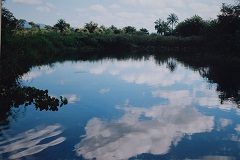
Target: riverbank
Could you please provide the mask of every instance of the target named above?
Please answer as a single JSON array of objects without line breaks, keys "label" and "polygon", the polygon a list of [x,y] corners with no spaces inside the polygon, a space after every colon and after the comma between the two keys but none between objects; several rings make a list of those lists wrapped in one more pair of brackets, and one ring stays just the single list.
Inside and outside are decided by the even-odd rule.
[{"label": "riverbank", "polygon": [[18,54],[25,54],[25,56],[33,59],[37,59],[39,57],[54,57],[58,56],[62,53],[67,52],[74,52],[77,54],[93,52],[109,52],[113,51],[124,52],[130,52],[134,51],[139,52],[152,52],[156,53],[161,52],[207,52],[209,51],[214,52],[231,54],[238,55],[240,49],[238,40],[235,39],[238,37],[233,37],[223,40],[223,37],[213,38],[202,36],[181,37],[173,36],[146,35],[117,34],[103,34],[95,33],[91,34],[83,33],[72,33],[66,34],[54,33],[48,32],[50,33],[40,33],[14,34],[10,34],[4,37],[3,36],[2,51],[2,59],[4,59],[11,54],[15,55]]}]

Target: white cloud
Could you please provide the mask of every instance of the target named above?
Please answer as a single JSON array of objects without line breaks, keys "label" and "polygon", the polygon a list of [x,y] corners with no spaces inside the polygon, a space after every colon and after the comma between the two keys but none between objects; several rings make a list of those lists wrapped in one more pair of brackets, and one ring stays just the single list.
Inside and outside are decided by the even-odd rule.
[{"label": "white cloud", "polygon": [[39,67],[34,70],[31,71],[23,75],[21,79],[24,81],[30,81],[34,79],[35,78],[42,76],[44,74],[51,74],[55,72],[55,69],[47,65],[46,65]]},{"label": "white cloud", "polygon": [[154,97],[158,97],[168,99],[170,107],[171,106],[187,106],[192,104],[193,103],[193,99],[191,95],[189,90],[184,90],[168,91],[160,90],[156,90],[151,92]]},{"label": "white cloud", "polygon": [[27,81],[31,81],[35,78],[42,76],[42,73],[38,71],[33,71],[29,72],[23,75],[21,79],[24,81],[29,82]]},{"label": "white cloud", "polygon": [[121,8],[121,6],[117,4],[113,4],[108,7],[112,9],[117,9]]},{"label": "white cloud", "polygon": [[[141,13],[144,13],[145,17],[142,22],[143,23],[134,23],[133,27],[134,26],[138,28],[143,27],[149,28],[150,32],[154,32],[153,22],[157,19],[160,18],[166,20],[167,16],[171,13],[174,13],[178,15],[180,21],[182,21],[187,18],[189,18],[196,14],[202,17],[203,19],[216,18],[216,15],[219,13],[222,3],[227,1],[211,1],[201,0],[203,1],[197,0],[160,0],[162,1],[156,0],[120,0],[120,4],[124,6],[121,8],[126,8],[125,11],[133,11],[133,13],[137,13],[140,9]],[[230,4],[233,1],[229,0],[228,0]]]},{"label": "white cloud", "polygon": [[139,27],[137,26],[139,26],[143,23],[143,19],[146,19],[146,17],[144,13],[138,12],[119,12],[114,15],[117,17],[118,21],[117,20],[118,26],[124,27],[129,26]]},{"label": "white cloud", "polygon": [[29,4],[40,4],[43,2],[40,0],[13,0],[14,3],[18,3]]},{"label": "white cloud", "polygon": [[135,27],[138,29],[143,28],[147,28],[151,32],[156,32],[154,29],[154,22],[159,18],[166,20],[167,16],[171,13],[177,14],[179,18],[179,21],[183,21],[184,19],[189,18],[196,14],[202,17],[203,19],[216,18],[216,15],[219,13],[221,5],[223,1],[209,1],[203,0],[205,1],[193,0],[160,0],[162,1],[156,0],[123,0],[107,6],[103,4],[93,4],[88,7],[82,7],[81,11],[85,10],[79,14],[79,18],[83,19],[85,22],[94,21],[101,25],[109,26],[114,25],[120,28],[130,25]]},{"label": "white cloud", "polygon": [[52,8],[55,8],[56,6],[54,4],[50,3],[47,2],[45,5],[46,6],[40,6],[36,8],[37,11],[44,12],[50,12]]},{"label": "white cloud", "polygon": [[223,129],[228,126],[232,124],[233,123],[232,120],[228,119],[220,118],[219,121],[217,130],[219,130]]},{"label": "white cloud", "polygon": [[237,126],[236,124],[235,130],[238,132],[240,132],[240,124],[238,124]]},{"label": "white cloud", "polygon": [[166,1],[164,0],[158,1],[160,0],[122,0],[122,3],[129,6],[130,4],[130,6],[139,7],[139,6],[142,7],[152,7],[150,8],[163,7],[163,9],[166,5]]},{"label": "white cloud", "polygon": [[156,63],[155,65],[153,58],[152,60],[146,61],[142,60],[137,63],[133,63],[131,60],[116,62],[109,61],[105,61],[100,65],[96,63],[96,64],[89,65],[81,63],[75,67],[82,72],[89,72],[95,74],[101,74],[106,73],[117,76],[121,79],[129,83],[144,84],[146,84],[152,86],[168,86],[179,82],[190,83],[196,80],[201,76],[196,77],[197,73],[193,73],[196,74],[195,76],[191,75],[189,76],[191,77],[185,77],[188,76],[184,68],[185,67],[178,67],[179,72],[177,73],[179,74],[171,74],[168,69],[164,66],[156,67]]},{"label": "white cloud", "polygon": [[98,92],[101,94],[105,94],[109,92],[111,90],[108,88],[104,88],[106,89],[102,89]]},{"label": "white cloud", "polygon": [[42,142],[54,137],[59,135],[64,131],[60,129],[62,127],[58,124],[54,125],[52,125],[45,127],[37,127],[20,134],[16,135],[15,137],[9,138],[5,140],[0,142],[0,154],[6,153],[10,153],[8,159],[18,159],[31,155],[38,153],[47,148],[53,146],[57,145],[63,142],[67,138],[63,137],[55,138],[56,139],[49,142],[46,142],[42,143]]},{"label": "white cloud", "polygon": [[[179,107],[175,107],[153,106],[151,109],[131,107],[116,107],[119,109],[124,110],[125,114],[120,119],[113,123],[108,123],[96,118],[91,119],[87,124],[85,128],[86,132],[85,138],[83,138],[81,142],[75,145],[75,150],[78,156],[82,155],[84,158],[89,159],[95,158],[99,160],[112,159],[126,159],[144,153],[149,153],[157,155],[168,153],[171,145],[177,145],[185,135],[191,135],[204,132],[210,132],[214,125],[214,117],[206,116],[202,115],[196,110],[192,108]],[[145,117],[148,119],[144,120],[140,119],[140,117]]]},{"label": "white cloud", "polygon": [[236,160],[236,158],[235,157],[227,156],[205,156],[201,159],[208,160]]},{"label": "white cloud", "polygon": [[231,124],[232,124],[232,120],[220,118],[219,123],[220,121],[220,126],[222,127],[226,127]]},{"label": "white cloud", "polygon": [[48,2],[47,1],[46,6],[50,8],[55,8],[56,6],[54,4]]},{"label": "white cloud", "polygon": [[48,7],[37,7],[36,10],[42,12],[49,12],[50,10],[50,8]]},{"label": "white cloud", "polygon": [[[141,60],[132,62],[132,60],[120,61],[104,60],[99,63],[76,63],[76,72],[85,72],[95,74],[107,74],[118,77],[119,80],[122,80],[128,83],[132,83],[151,86],[154,87],[151,92],[153,97],[164,98],[168,100],[169,105],[178,106],[184,106],[196,104],[205,107],[213,108],[217,108],[228,111],[237,108],[236,104],[231,101],[226,101],[221,105],[220,100],[216,91],[217,87],[216,83],[212,85],[210,90],[209,86],[199,74],[198,72],[194,72],[187,68],[177,62],[176,72],[172,73],[170,72],[165,63],[160,65],[155,63],[153,58],[151,58],[147,61]],[[186,88],[171,90],[164,89],[165,87],[169,87],[173,85],[179,85],[177,84],[186,85]],[[236,112],[240,113],[237,109]],[[160,89],[157,88],[160,87]]]},{"label": "white cloud", "polygon": [[106,13],[108,12],[107,8],[106,8],[102,5],[96,4],[98,5],[94,5],[90,6],[90,9],[93,11],[105,14]]},{"label": "white cloud", "polygon": [[67,98],[69,104],[70,103],[75,103],[76,101],[80,101],[80,96],[75,94],[63,94],[65,95],[61,95],[66,98]]},{"label": "white cloud", "polygon": [[215,14],[216,16],[217,14],[220,10],[219,6],[206,4],[206,3],[204,4],[200,2],[192,2],[194,3],[189,3],[188,7],[195,12],[197,12],[195,13],[205,19],[214,18],[216,18]]}]

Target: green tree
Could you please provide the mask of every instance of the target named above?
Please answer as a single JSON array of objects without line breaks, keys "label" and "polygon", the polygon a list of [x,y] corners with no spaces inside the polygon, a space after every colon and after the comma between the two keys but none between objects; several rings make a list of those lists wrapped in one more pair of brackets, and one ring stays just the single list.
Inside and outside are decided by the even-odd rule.
[{"label": "green tree", "polygon": [[131,26],[127,26],[123,28],[125,31],[125,33],[129,34],[133,34],[137,31],[135,27]]},{"label": "green tree", "polygon": [[29,22],[29,25],[31,25],[31,29],[35,31],[36,30],[40,30],[40,25],[36,24],[33,22]]},{"label": "green tree", "polygon": [[70,24],[66,23],[67,22],[63,19],[59,19],[58,22],[53,26],[56,27],[59,31],[60,29],[61,34],[62,33],[64,32],[70,28]]},{"label": "green tree", "polygon": [[175,26],[177,22],[178,24],[178,20],[179,20],[176,14],[172,13],[168,16],[167,21],[170,25],[171,23],[172,29],[172,34],[173,32],[174,24]]},{"label": "green tree", "polygon": [[169,27],[168,23],[159,18],[159,19],[154,22],[155,24],[155,30],[157,30],[157,33],[161,35],[165,35],[170,31],[170,27]]},{"label": "green tree", "polygon": [[114,34],[120,34],[121,33],[121,29],[120,29],[113,25],[112,25],[108,28],[112,30]]},{"label": "green tree", "polygon": [[84,29],[85,27],[89,32],[90,33],[94,33],[98,28],[98,24],[93,22],[93,21],[88,22],[90,23],[85,23]]},{"label": "green tree", "polygon": [[47,31],[51,31],[53,28],[53,27],[49,25],[45,25],[45,27],[44,27]]},{"label": "green tree", "polygon": [[3,31],[8,30],[12,30],[16,28],[17,24],[17,20],[9,10],[5,8],[2,8],[2,17],[1,15],[2,19],[2,27]]},{"label": "green tree", "polygon": [[16,26],[18,30],[23,30],[24,28],[24,26],[26,22],[27,21],[23,19],[19,19],[17,22],[17,26]]},{"label": "green tree", "polygon": [[149,35],[149,31],[145,28],[141,28],[139,31],[145,35]]},{"label": "green tree", "polygon": [[233,34],[240,30],[240,1],[236,1],[236,3],[234,5],[228,4],[223,3],[220,12],[221,12],[218,16],[219,27],[218,29],[222,32],[220,33],[229,34]]},{"label": "green tree", "polygon": [[74,30],[76,31],[74,32],[83,33],[89,33],[88,29],[84,28],[78,28]]},{"label": "green tree", "polygon": [[205,29],[207,25],[206,21],[203,20],[200,16],[196,15],[195,15],[192,17],[187,19],[182,22],[178,23],[178,24],[175,29],[177,34],[181,36],[187,37],[188,36],[197,35],[195,36],[200,35],[201,35]]}]

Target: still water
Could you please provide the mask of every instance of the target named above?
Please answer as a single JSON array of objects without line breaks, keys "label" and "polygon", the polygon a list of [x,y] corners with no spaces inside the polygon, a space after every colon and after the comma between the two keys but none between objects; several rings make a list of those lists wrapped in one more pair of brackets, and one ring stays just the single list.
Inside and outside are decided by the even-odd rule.
[{"label": "still water", "polygon": [[[135,60],[131,59],[124,60],[108,59],[93,61],[67,61],[33,68],[22,76],[21,83],[26,86],[33,86],[41,90],[49,89],[49,95],[57,97],[62,96],[68,98],[68,104],[59,108],[57,112],[36,110],[33,106],[14,108],[12,110],[13,115],[9,116],[9,127],[1,131],[0,142],[0,159],[9,159],[38,160],[95,159],[99,160],[126,159],[219,159],[229,160],[240,159],[240,110],[238,105],[230,98],[221,102],[216,83],[210,83],[207,78],[203,78],[199,70],[195,70],[174,59],[170,58],[163,62],[159,63],[152,57]],[[208,72],[209,68],[205,66],[202,70]]]}]

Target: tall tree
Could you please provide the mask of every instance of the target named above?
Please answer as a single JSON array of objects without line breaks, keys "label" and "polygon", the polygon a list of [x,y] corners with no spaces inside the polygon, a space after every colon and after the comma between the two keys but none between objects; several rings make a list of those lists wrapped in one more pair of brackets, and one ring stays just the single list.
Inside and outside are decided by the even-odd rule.
[{"label": "tall tree", "polygon": [[223,3],[220,12],[219,16],[218,14],[219,30],[222,32],[220,33],[229,34],[233,34],[240,30],[240,0],[238,0],[234,5],[228,4]]},{"label": "tall tree", "polygon": [[5,8],[2,8],[2,17],[1,15],[2,21],[2,27],[3,31],[7,30],[11,30],[16,28],[17,22],[17,20],[9,10]]},{"label": "tall tree", "polygon": [[90,21],[90,23],[85,23],[84,29],[85,27],[89,32],[90,33],[94,33],[98,28],[98,24],[93,22],[94,21]]},{"label": "tall tree", "polygon": [[177,22],[178,24],[178,20],[179,20],[176,14],[172,13],[168,16],[167,21],[170,25],[171,23],[172,29],[172,34],[173,32],[174,24],[175,26]]},{"label": "tall tree", "polygon": [[66,30],[70,28],[70,24],[66,23],[67,22],[63,19],[59,19],[58,22],[53,26],[60,30],[61,33],[65,32]]},{"label": "tall tree", "polygon": [[17,26],[16,26],[18,30],[20,30],[24,29],[24,26],[26,22],[27,21],[23,19],[19,19],[17,22]]},{"label": "tall tree", "polygon": [[202,34],[205,29],[207,25],[206,21],[203,20],[200,16],[196,15],[195,15],[192,17],[187,19],[182,22],[178,23],[178,25],[176,27],[176,33],[181,36],[187,37],[188,36],[196,35],[197,36]]},{"label": "tall tree", "polygon": [[170,29],[168,23],[159,18],[159,19],[154,22],[155,24],[155,30],[157,30],[157,33],[161,35],[166,35],[169,31]]},{"label": "tall tree", "polygon": [[155,31],[156,29],[158,34],[162,34],[163,32],[161,25],[162,21],[163,20],[159,18],[159,19],[154,22],[155,24]]}]

